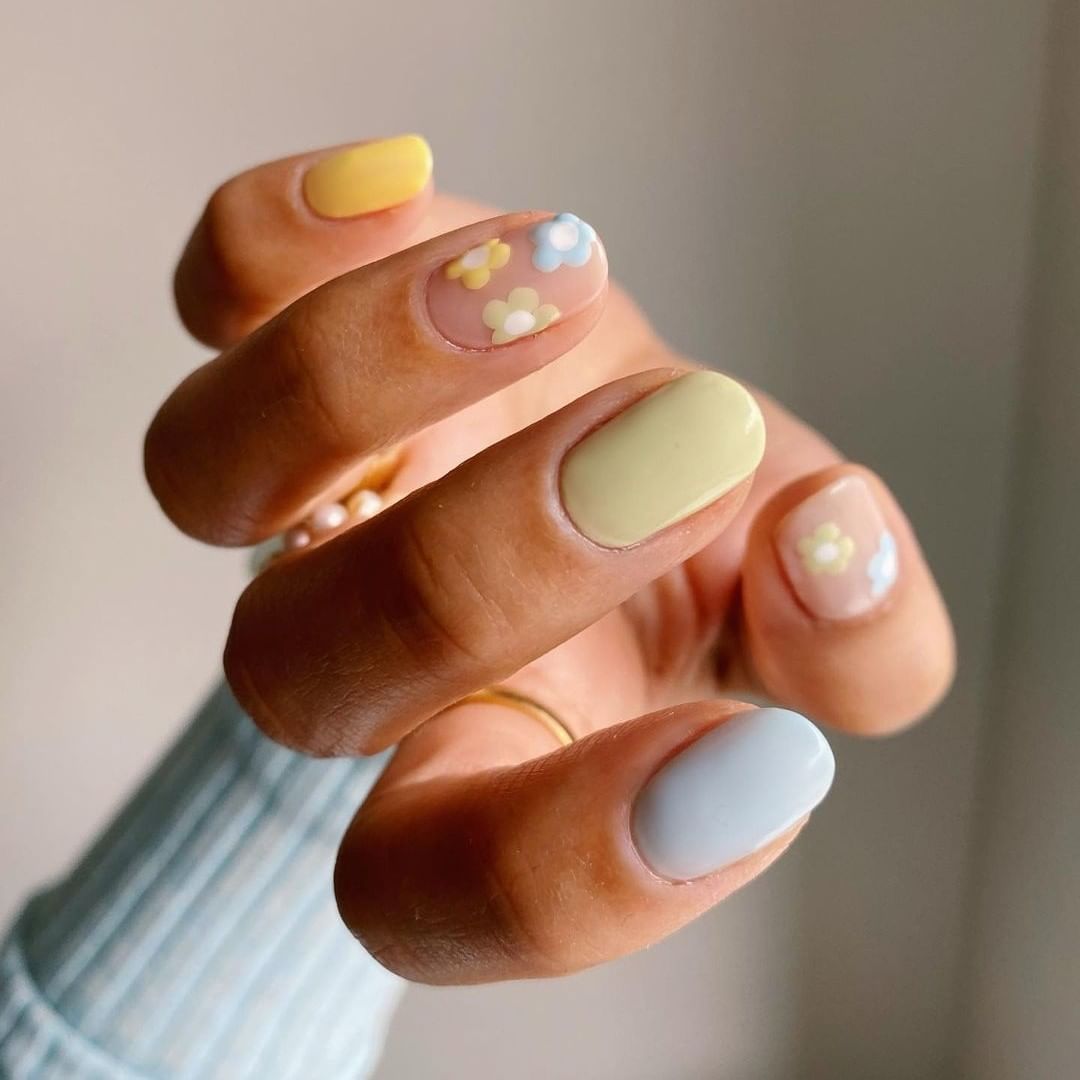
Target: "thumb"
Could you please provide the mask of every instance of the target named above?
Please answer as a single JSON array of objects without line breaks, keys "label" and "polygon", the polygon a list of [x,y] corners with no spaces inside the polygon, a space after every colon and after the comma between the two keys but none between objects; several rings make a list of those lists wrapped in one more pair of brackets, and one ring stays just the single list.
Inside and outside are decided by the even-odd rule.
[{"label": "thumb", "polygon": [[427,983],[460,984],[565,974],[629,953],[667,936],[763,871],[789,844],[807,816],[826,794],[833,776],[833,756],[819,730],[796,713],[729,703],[697,703],[659,712],[597,733],[573,745],[524,761],[549,734],[514,709],[465,703],[440,715],[410,736],[350,828],[339,853],[335,884],[342,917],[377,960],[406,978]]}]

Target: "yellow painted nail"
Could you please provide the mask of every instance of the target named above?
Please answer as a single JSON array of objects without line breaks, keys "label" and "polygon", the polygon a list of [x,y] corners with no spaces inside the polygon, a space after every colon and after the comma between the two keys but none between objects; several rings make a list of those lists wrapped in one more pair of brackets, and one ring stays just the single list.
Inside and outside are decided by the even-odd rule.
[{"label": "yellow painted nail", "polygon": [[351,217],[374,212],[404,203],[419,194],[427,184],[432,172],[432,152],[426,140],[419,135],[409,134],[350,147],[315,164],[305,175],[303,185],[304,195],[309,205],[317,214],[332,218]]},{"label": "yellow painted nail", "polygon": [[576,527],[587,537],[606,547],[625,547],[683,519],[727,493],[755,470],[764,452],[766,429],[754,397],[736,381],[715,372],[700,371],[681,376],[625,410],[571,449],[564,461],[560,482],[563,505]]}]

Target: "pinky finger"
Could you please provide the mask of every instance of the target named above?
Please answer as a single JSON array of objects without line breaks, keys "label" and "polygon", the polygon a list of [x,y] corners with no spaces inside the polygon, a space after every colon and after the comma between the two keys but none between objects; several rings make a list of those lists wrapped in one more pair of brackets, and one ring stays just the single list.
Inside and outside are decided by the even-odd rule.
[{"label": "pinky finger", "polygon": [[733,704],[697,703],[646,716],[530,761],[548,735],[515,711],[488,705],[459,705],[410,735],[347,833],[339,855],[336,884],[340,909],[349,927],[381,963],[409,979],[436,984],[462,984],[569,973],[634,951],[669,935],[757,875],[782,853],[832,783],[833,757],[821,733],[798,713]]},{"label": "pinky finger", "polygon": [[779,491],[755,518],[744,560],[742,589],[748,662],[768,696],[851,734],[882,735],[895,732],[925,715],[944,694],[952,679],[955,653],[951,625],[945,607],[909,522],[883,482],[867,469],[840,463],[802,478]]}]

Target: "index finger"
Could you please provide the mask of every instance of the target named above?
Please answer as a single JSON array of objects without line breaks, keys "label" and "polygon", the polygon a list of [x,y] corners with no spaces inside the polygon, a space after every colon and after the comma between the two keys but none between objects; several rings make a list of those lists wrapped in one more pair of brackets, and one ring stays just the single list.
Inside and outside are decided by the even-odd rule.
[{"label": "index finger", "polygon": [[257,166],[226,181],[213,193],[182,254],[174,279],[175,300],[184,325],[200,342],[222,348],[237,341],[310,289],[351,269],[396,251],[410,243],[430,208],[433,197],[431,148],[421,136],[410,134],[300,154]]}]

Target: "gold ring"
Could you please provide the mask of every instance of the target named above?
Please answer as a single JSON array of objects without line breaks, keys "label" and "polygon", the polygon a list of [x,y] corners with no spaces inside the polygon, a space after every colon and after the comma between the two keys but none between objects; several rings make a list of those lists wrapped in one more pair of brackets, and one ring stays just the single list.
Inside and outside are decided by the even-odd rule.
[{"label": "gold ring", "polygon": [[501,686],[493,686],[471,693],[460,699],[456,704],[493,704],[515,709],[537,721],[549,731],[563,747],[574,742],[574,736],[556,715],[532,699]]}]

